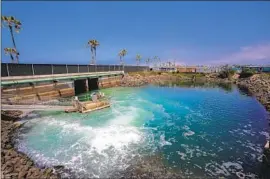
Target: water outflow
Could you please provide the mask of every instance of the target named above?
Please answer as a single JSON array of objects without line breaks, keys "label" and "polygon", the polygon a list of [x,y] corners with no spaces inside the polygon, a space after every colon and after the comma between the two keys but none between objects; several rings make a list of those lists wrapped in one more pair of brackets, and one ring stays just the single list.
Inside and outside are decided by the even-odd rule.
[{"label": "water outflow", "polygon": [[267,125],[267,114],[263,107],[253,98],[242,94],[235,88],[226,91],[216,87],[199,87],[193,88],[148,86],[139,88],[115,88],[102,90],[105,94],[111,98],[112,107],[106,109],[87,114],[55,112],[45,112],[33,114],[21,130],[17,142],[19,150],[25,152],[40,165],[52,166],[57,165],[63,165],[75,172],[78,177],[97,177],[101,178],[110,177],[118,172],[123,172],[128,166],[136,164],[146,156],[158,154],[163,156],[163,162],[169,168],[175,171],[181,171],[184,176],[207,176],[216,177],[220,176],[231,177],[239,176],[256,177],[259,172],[259,164],[261,160],[263,146],[268,134],[266,129]]}]

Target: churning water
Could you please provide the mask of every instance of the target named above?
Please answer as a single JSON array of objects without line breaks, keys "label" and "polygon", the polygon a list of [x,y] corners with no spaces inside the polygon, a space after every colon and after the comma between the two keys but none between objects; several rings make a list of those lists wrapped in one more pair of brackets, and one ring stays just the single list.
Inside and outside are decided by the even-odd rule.
[{"label": "churning water", "polygon": [[41,112],[32,114],[22,128],[17,139],[17,148],[26,153],[41,166],[63,165],[75,172],[78,177],[111,177],[117,172],[123,171],[135,161],[145,156],[158,154],[162,154],[164,164],[175,171],[180,171],[185,176],[217,177],[222,176],[232,178],[239,176],[246,176],[246,178],[256,178],[260,170],[259,166],[262,159],[263,146],[269,137],[267,129],[267,111],[253,98],[244,94],[236,88],[222,88],[215,86],[190,87],[176,86],[149,86],[137,88],[114,88],[102,90],[110,98],[112,107],[87,114],[56,112]]}]

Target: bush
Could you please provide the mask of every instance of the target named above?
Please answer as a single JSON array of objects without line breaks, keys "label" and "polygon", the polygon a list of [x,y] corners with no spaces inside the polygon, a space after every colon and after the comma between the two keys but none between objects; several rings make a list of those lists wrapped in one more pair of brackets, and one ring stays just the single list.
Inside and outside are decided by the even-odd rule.
[{"label": "bush", "polygon": [[241,72],[239,77],[241,78],[245,78],[253,76],[255,73],[255,71],[251,69],[243,69],[242,72]]},{"label": "bush", "polygon": [[219,73],[218,77],[221,78],[231,78],[235,73],[236,72],[232,69],[227,67],[225,68],[220,72]]},{"label": "bush", "polygon": [[158,75],[161,75],[161,72],[158,72]]}]

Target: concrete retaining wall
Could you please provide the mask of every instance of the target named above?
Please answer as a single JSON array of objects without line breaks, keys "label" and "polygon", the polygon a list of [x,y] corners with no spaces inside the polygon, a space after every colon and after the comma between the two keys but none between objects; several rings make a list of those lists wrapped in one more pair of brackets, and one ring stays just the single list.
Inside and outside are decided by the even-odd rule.
[{"label": "concrete retaining wall", "polygon": [[[37,102],[41,101],[45,101],[54,99],[66,97],[70,97],[75,95],[74,82],[71,81],[69,82],[45,83],[37,85],[31,86],[30,85],[26,86],[14,86],[6,88],[2,88],[2,103],[24,104],[28,104]],[[108,77],[100,78],[98,81],[98,85],[100,89],[113,87],[118,86],[119,86],[122,78],[122,76],[111,76],[113,77]]]}]

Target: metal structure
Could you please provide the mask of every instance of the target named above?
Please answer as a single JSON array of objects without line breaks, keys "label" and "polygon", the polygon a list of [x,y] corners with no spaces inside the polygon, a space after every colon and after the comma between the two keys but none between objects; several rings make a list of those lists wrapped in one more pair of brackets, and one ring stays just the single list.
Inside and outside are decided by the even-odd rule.
[{"label": "metal structure", "polygon": [[48,75],[44,75],[26,76],[6,77],[2,77],[1,81],[1,85],[3,86],[7,86],[19,84],[36,83],[40,82],[53,81],[58,81],[65,80],[63,81],[71,80],[75,80],[89,78],[98,78],[108,76],[115,76],[124,74],[124,72],[122,71],[113,71],[111,72],[106,72],[88,73],[84,73],[78,74],[74,73],[70,74],[66,74]]},{"label": "metal structure", "polygon": [[123,69],[123,65],[78,65],[56,64],[21,64],[5,63],[1,63],[1,75],[2,77],[13,76],[28,76],[33,75],[31,76],[40,75],[48,75],[61,74],[80,73],[99,72],[120,71],[128,72],[145,71],[149,70],[149,66],[126,66]]}]

